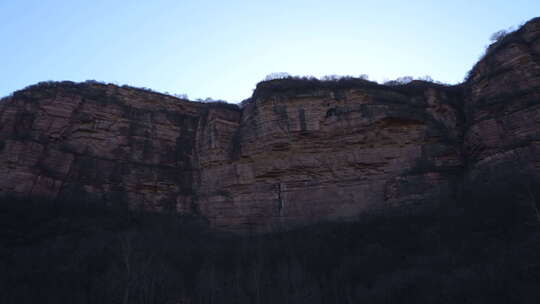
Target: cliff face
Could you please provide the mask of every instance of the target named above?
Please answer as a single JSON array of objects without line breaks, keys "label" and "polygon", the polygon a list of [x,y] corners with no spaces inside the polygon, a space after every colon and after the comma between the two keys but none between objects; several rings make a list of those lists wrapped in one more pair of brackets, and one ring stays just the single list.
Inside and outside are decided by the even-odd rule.
[{"label": "cliff face", "polygon": [[207,111],[200,104],[179,101],[173,98],[112,86],[90,85],[52,84],[16,93],[13,97],[2,102],[0,110],[0,138],[2,142],[0,174],[0,189],[3,193],[75,200],[98,200],[116,204],[125,202],[148,209],[159,210],[174,208],[181,210],[189,209],[194,191],[193,186],[194,172],[196,164],[194,152],[196,133],[200,118]]},{"label": "cliff face", "polygon": [[137,89],[90,83],[59,83],[30,87],[0,102],[0,190],[2,194],[107,203],[113,205],[127,203],[133,208],[201,215],[217,228],[264,230],[330,219],[353,218],[361,214],[383,212],[415,212],[455,198],[461,188],[491,175],[489,170],[501,166],[519,165],[537,173],[540,130],[540,20],[536,19],[490,48],[489,52],[472,70],[470,79],[465,84],[449,87],[416,81],[402,86],[383,86],[365,81],[318,83],[302,80],[276,80],[259,84],[250,103],[241,109],[232,105],[196,103]]},{"label": "cliff face", "polygon": [[458,148],[460,118],[455,106],[459,101],[459,90],[418,83],[402,89],[373,85],[362,88],[317,89],[302,87],[302,95],[285,91],[257,98],[242,110],[227,105],[194,103],[140,90],[95,84],[54,83],[27,89],[2,102],[0,133],[2,144],[0,190],[5,194],[74,200],[101,201],[112,205],[127,203],[133,208],[204,215],[216,227],[237,227],[272,228],[283,224],[304,223],[323,219],[355,216],[365,211],[381,210],[391,206],[407,207],[452,193],[452,185],[461,165]]},{"label": "cliff face", "polygon": [[[374,212],[391,207],[407,208],[450,197],[455,180],[460,173],[459,135],[460,117],[455,105],[459,102],[459,90],[416,83],[402,90],[376,86],[359,88],[315,89],[301,88],[295,92],[270,90],[270,94],[256,98],[243,109],[241,120],[234,127],[230,122],[215,120],[206,138],[229,138],[220,142],[202,142],[203,148],[200,154],[201,182],[199,204],[202,213],[208,216],[218,226],[249,224],[273,227],[283,224],[302,223],[332,218],[349,218],[364,212]],[[227,151],[231,141],[235,144]]]},{"label": "cliff face", "polygon": [[[505,37],[490,47],[484,57],[471,71],[467,85],[464,110],[467,123],[464,133],[463,149],[467,164],[465,186],[472,189],[483,183],[495,187],[509,183],[513,180],[526,188],[531,186],[524,185],[539,177],[540,164],[540,17],[530,21],[517,31]],[[532,189],[521,189],[526,192]]]}]

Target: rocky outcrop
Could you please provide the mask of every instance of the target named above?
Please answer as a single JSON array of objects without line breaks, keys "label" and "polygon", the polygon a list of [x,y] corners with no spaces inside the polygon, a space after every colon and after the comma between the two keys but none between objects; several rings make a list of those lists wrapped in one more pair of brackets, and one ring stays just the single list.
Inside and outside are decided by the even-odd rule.
[{"label": "rocky outcrop", "polygon": [[465,104],[464,112],[467,123],[464,130],[464,158],[467,165],[465,172],[465,186],[474,191],[480,187],[484,189],[492,189],[511,186],[522,191],[530,191],[537,187],[540,164],[540,18],[535,18],[516,31],[504,37],[489,47],[486,54],[472,70],[466,83]]},{"label": "rocky outcrop", "polygon": [[457,110],[460,90],[422,83],[390,88],[366,82],[354,88],[318,89],[302,84],[293,95],[289,90],[258,96],[242,109],[229,105],[194,103],[159,94],[109,85],[60,83],[40,85],[18,92],[2,102],[0,138],[2,142],[0,186],[2,193],[72,200],[101,201],[111,205],[127,203],[133,208],[204,215],[216,227],[250,227],[262,229],[334,218],[349,218],[364,212],[422,204],[451,194],[454,180],[460,172],[459,135],[460,116]]},{"label": "rocky outcrop", "polygon": [[101,201],[112,204],[128,202],[134,207],[156,210],[177,209],[182,211],[190,209],[194,191],[193,184],[196,157],[194,153],[195,137],[201,115],[206,111],[200,104],[186,102],[170,97],[130,89],[93,84],[52,83],[31,88],[17,93],[2,102],[0,110],[0,138],[2,145],[0,160],[0,190],[4,193],[73,200]]},{"label": "rocky outcrop", "polygon": [[[213,146],[218,151],[208,158],[205,145],[200,154],[201,182],[199,204],[202,213],[212,218],[212,222],[219,226],[240,225],[263,225],[269,227],[334,218],[349,218],[365,212],[372,212],[395,207],[406,209],[414,205],[421,205],[451,196],[453,183],[460,173],[462,166],[458,148],[460,139],[459,128],[461,117],[456,107],[459,102],[459,89],[415,83],[405,88],[391,88],[373,85],[360,86],[356,88],[314,89],[308,86],[297,88],[295,92],[270,90],[270,94],[257,97],[243,109],[241,119],[236,128],[236,133],[231,131],[229,121],[212,130],[217,138],[231,138]],[[274,81],[273,86],[280,86],[280,81]],[[231,141],[235,144],[227,151]]]},{"label": "rocky outcrop", "polygon": [[540,70],[540,20],[536,19],[490,47],[487,54],[473,69],[467,82],[456,86],[446,86],[417,81],[404,85],[386,86],[359,79],[324,82],[305,79],[284,79],[260,83],[250,101],[241,108],[234,105],[197,103],[139,89],[94,83],[48,83],[30,87],[0,101],[0,190],[2,194],[105,203],[112,206],[127,204],[132,208],[203,216],[216,228],[265,230],[332,219],[349,219],[367,213],[392,212],[401,213],[416,212],[455,198],[462,186],[491,174],[485,169],[512,163],[538,170]]}]

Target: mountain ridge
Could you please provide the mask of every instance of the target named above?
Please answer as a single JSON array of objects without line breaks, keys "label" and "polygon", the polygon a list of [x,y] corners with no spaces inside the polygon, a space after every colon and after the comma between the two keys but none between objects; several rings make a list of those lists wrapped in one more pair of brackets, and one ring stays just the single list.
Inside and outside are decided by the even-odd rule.
[{"label": "mountain ridge", "polygon": [[216,228],[238,230],[272,230],[324,220],[340,220],[378,212],[413,213],[459,199],[461,195],[497,185],[509,177],[510,172],[520,172],[519,179],[537,181],[539,167],[540,109],[540,18],[535,18],[493,44],[482,59],[475,65],[464,83],[451,86],[419,81],[389,87],[360,79],[344,79],[326,82],[310,79],[278,79],[259,83],[252,96],[242,107],[220,103],[198,103],[156,92],[91,82],[76,84],[71,82],[47,83],[18,91],[0,103],[0,192],[4,195],[97,201],[108,204],[127,203],[133,208],[162,212],[168,211],[205,217]]}]

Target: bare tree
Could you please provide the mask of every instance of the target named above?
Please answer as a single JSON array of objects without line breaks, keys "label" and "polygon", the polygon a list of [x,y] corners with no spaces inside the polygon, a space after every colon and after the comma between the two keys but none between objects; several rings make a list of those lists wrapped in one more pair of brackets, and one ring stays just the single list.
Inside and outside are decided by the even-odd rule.
[{"label": "bare tree", "polygon": [[285,72],[275,72],[267,75],[264,80],[267,81],[278,79],[283,79],[290,78],[291,76],[291,75]]},{"label": "bare tree", "polygon": [[365,80],[369,80],[369,76],[366,74],[360,74],[358,78]]},{"label": "bare tree", "polygon": [[133,256],[133,243],[134,235],[131,231],[121,236],[120,241],[120,253],[122,261],[123,266],[125,271],[125,284],[123,296],[123,303],[128,304],[130,296],[132,281]]},{"label": "bare tree", "polygon": [[497,42],[499,41],[507,35],[508,35],[508,31],[506,30],[500,30],[494,33],[490,36],[490,40],[493,42]]}]

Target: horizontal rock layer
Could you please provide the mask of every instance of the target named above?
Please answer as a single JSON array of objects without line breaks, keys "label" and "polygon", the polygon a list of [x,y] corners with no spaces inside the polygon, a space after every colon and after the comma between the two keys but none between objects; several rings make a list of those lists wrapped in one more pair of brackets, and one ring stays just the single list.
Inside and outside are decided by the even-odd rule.
[{"label": "horizontal rock layer", "polygon": [[466,88],[464,110],[466,123],[463,143],[464,157],[467,167],[465,174],[464,186],[472,191],[491,191],[498,188],[511,186],[525,192],[534,191],[540,175],[540,30],[540,18],[536,18],[527,23],[517,31],[508,35],[489,47],[485,55],[470,73]]},{"label": "horizontal rock layer", "polygon": [[202,213],[212,218],[212,222],[219,226],[240,225],[262,225],[268,227],[335,218],[349,218],[368,211],[375,211],[392,207],[408,207],[451,196],[454,181],[460,174],[462,165],[458,148],[460,117],[454,106],[459,100],[459,89],[428,87],[400,91],[382,87],[330,90],[308,90],[302,94],[283,92],[259,98],[245,107],[239,121],[215,119],[206,129],[199,146],[200,168],[199,206]]},{"label": "horizontal rock layer", "polygon": [[462,188],[491,176],[490,167],[524,168],[536,175],[539,167],[540,109],[540,22],[537,18],[490,47],[487,54],[473,69],[467,82],[456,86],[445,86],[416,81],[406,85],[385,86],[366,81],[313,82],[308,80],[276,80],[259,84],[251,100],[242,108],[233,105],[198,103],[138,89],[93,83],[49,83],[30,87],[0,101],[0,192],[5,195],[39,197],[87,202],[101,202],[114,206],[127,204],[132,208],[204,216],[215,228],[267,230],[330,219],[350,219],[366,213],[392,212],[407,213],[433,207],[460,194]]}]

